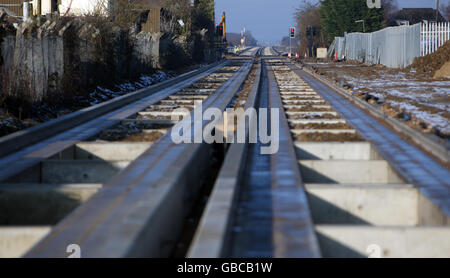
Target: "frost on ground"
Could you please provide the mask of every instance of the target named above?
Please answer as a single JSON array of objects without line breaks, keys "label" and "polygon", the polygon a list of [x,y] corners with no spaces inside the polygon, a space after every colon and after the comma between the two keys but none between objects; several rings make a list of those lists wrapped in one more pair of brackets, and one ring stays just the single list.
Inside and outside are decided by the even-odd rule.
[{"label": "frost on ground", "polygon": [[163,72],[159,72],[154,74],[149,76],[150,75],[141,76],[139,80],[134,82],[128,82],[115,85],[112,89],[103,88],[99,86],[89,95],[89,101],[90,105],[94,105],[110,99],[116,97],[141,89],[166,80],[174,75],[172,72],[167,74]]},{"label": "frost on ground", "polygon": [[165,73],[163,72],[158,72],[154,74],[142,76],[136,81],[132,82],[127,82],[114,85],[110,88],[103,88],[99,86],[91,93],[86,98],[85,96],[75,97],[75,98],[71,107],[61,106],[55,108],[45,104],[41,104],[33,108],[33,116],[27,119],[19,119],[4,109],[0,109],[0,137],[10,134],[15,132],[64,115],[75,111],[85,107],[91,106],[134,91],[147,87],[175,76],[174,72]]},{"label": "frost on ground", "polygon": [[382,110],[391,116],[403,119],[407,125],[429,133],[434,132],[443,137],[449,138],[450,132],[450,80],[434,80],[426,74],[418,73],[413,70],[404,69],[406,70],[391,69],[379,66],[368,66],[328,63],[324,64],[310,64],[315,68],[318,73],[323,74],[349,89],[355,94],[372,104],[379,106]]}]

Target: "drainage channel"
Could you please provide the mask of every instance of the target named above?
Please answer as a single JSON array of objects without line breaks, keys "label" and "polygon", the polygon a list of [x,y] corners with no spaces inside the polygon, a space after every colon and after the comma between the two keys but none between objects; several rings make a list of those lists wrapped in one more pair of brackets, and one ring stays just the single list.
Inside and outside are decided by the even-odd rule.
[{"label": "drainage channel", "polygon": [[413,185],[406,183],[404,178],[382,157],[370,143],[366,141],[306,82],[281,61],[274,61],[272,64],[291,129],[301,174],[308,198],[310,209],[322,255],[326,257],[446,257],[450,256],[450,232],[446,215],[439,209]]},{"label": "drainage channel", "polygon": [[32,167],[25,170],[2,182],[0,189],[0,257],[19,257],[23,255],[32,247],[51,232],[52,228],[82,204],[87,201],[98,192],[114,177],[126,168],[144,152],[148,152],[158,139],[167,133],[176,122],[171,120],[172,111],[179,108],[184,108],[190,112],[194,107],[194,101],[198,100],[205,101],[232,78],[238,71],[240,76],[245,61],[236,60],[177,92],[167,97],[111,127],[104,130],[95,136],[85,141],[81,141]]}]

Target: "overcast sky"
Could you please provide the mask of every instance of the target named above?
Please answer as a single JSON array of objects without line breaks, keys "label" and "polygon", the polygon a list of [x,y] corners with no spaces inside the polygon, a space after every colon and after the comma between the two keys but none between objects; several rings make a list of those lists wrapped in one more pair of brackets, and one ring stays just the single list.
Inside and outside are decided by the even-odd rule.
[{"label": "overcast sky", "polygon": [[[216,4],[216,16],[218,19],[224,10],[227,14],[227,32],[232,32],[239,33],[243,26],[250,30],[257,40],[262,41],[279,41],[282,37],[287,35],[290,26],[295,26],[295,22],[293,16],[295,9],[304,1],[300,0],[215,0]],[[420,8],[422,7],[435,8],[436,0],[396,0],[401,8]],[[445,4],[450,3],[450,0],[440,0],[440,3]]]}]

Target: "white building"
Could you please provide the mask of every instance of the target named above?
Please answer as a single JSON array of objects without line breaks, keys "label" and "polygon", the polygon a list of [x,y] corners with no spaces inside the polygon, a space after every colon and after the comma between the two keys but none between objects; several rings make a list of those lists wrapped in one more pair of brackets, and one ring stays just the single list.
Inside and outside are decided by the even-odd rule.
[{"label": "white building", "polygon": [[[38,14],[38,7],[40,2],[41,15],[44,15],[58,11],[62,15],[72,15],[79,16],[91,14],[100,14],[107,15],[113,8],[117,1],[118,0],[0,0],[0,7],[6,8],[12,15],[23,16],[23,12],[26,8],[28,15],[34,15]],[[146,9],[159,8],[166,0],[129,0],[130,2],[138,7]]]},{"label": "white building", "polygon": [[39,12],[39,3],[40,5],[41,15],[44,15],[58,11],[62,15],[75,15],[98,14],[106,14],[111,9],[111,5],[117,0],[0,0],[0,7],[7,9],[10,14],[18,16],[24,16],[25,14],[30,15],[37,15]]},{"label": "white building", "polygon": [[97,14],[107,14],[112,7],[114,0],[59,0],[59,11],[61,15],[76,15]]}]

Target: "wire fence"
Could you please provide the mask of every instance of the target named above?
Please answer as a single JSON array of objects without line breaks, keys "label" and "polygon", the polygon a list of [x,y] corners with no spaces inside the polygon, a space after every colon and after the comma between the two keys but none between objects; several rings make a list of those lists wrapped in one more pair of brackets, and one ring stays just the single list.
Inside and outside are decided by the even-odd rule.
[{"label": "wire fence", "polygon": [[345,37],[335,37],[334,50],[339,59],[345,58],[351,60],[357,60],[360,62],[372,64],[382,64],[394,68],[403,68],[411,65],[416,57],[428,55],[434,52],[447,41],[450,40],[450,23],[421,23],[410,26],[389,27],[379,31],[371,33],[354,33],[346,34]]}]

